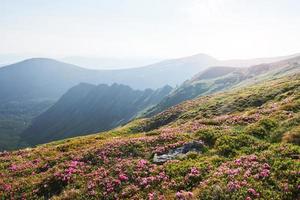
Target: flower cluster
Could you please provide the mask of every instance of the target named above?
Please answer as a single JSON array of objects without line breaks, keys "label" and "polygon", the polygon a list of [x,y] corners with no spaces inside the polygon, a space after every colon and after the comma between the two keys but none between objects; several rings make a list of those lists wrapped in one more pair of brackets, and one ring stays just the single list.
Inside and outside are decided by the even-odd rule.
[{"label": "flower cluster", "polygon": [[250,195],[256,198],[257,198],[261,195],[255,190],[256,189],[250,188],[247,190]]},{"label": "flower cluster", "polygon": [[189,173],[185,176],[185,180],[187,181],[191,179],[197,178],[201,175],[199,170],[197,169],[199,168],[193,167],[192,167]]},{"label": "flower cluster", "polygon": [[249,115],[223,115],[215,117],[214,120],[219,124],[234,124],[245,125],[253,123],[259,120],[262,117],[257,113]]},{"label": "flower cluster", "polygon": [[83,172],[82,168],[85,166],[85,163],[77,161],[72,160],[68,165],[67,163],[67,168],[61,172],[58,172],[54,173],[54,176],[58,179],[64,181],[62,182],[67,182],[71,181],[73,175],[78,174],[82,174]]},{"label": "flower cluster", "polygon": [[[221,165],[215,173],[216,176],[222,176],[226,175],[229,178],[233,180],[237,176],[242,175],[245,181],[250,178],[261,179],[267,178],[270,174],[270,167],[268,163],[263,163],[258,161],[258,159],[256,155],[251,155],[247,156],[243,156],[238,159],[234,160],[234,162],[224,163]],[[236,185],[235,183],[240,183],[238,182],[231,182],[230,187]]]},{"label": "flower cluster", "polygon": [[177,192],[175,196],[177,198],[175,199],[182,200],[188,200],[193,198],[193,193],[191,192],[189,192],[181,190],[182,191]]},{"label": "flower cluster", "polygon": [[9,166],[9,170],[15,172],[22,171],[22,170],[34,168],[38,166],[41,161],[40,159],[34,159],[36,160],[20,163],[16,164],[14,163]]},{"label": "flower cluster", "polygon": [[[86,175],[89,181],[87,187],[89,195],[95,195],[101,193],[104,197],[108,198],[113,197],[124,198],[128,198],[132,197],[137,194],[138,191],[146,191],[151,190],[158,187],[165,187],[167,184],[169,179],[161,167],[150,163],[143,159],[136,160],[128,159],[118,159],[117,163],[113,169],[108,170],[102,167],[99,168],[91,173]],[[146,194],[150,199],[155,196],[161,196],[161,194],[148,193]]]},{"label": "flower cluster", "polygon": [[[291,175],[294,171],[291,164],[291,169],[287,172],[282,172],[284,176],[277,175],[274,174],[275,169],[266,161],[269,160],[265,157],[259,157],[255,155],[248,155],[246,156],[242,156],[232,161],[225,162],[220,165],[211,176],[208,177],[205,181],[201,182],[201,192],[199,195],[200,198],[207,198],[207,196],[200,196],[207,194],[207,191],[211,192],[215,188],[219,188],[218,190],[225,192],[227,196],[227,198],[231,198],[242,197],[249,200],[254,199],[260,198],[263,196],[269,195],[270,191],[268,187],[268,184],[275,182],[280,178],[284,178],[285,175],[290,177],[289,184],[285,181],[281,182],[277,182],[273,187],[280,187],[276,193],[273,189],[273,195],[277,195],[276,198],[282,198],[282,192],[291,195],[289,198],[294,194],[295,194],[297,185],[291,185],[291,183],[297,184],[297,179],[295,175]],[[278,179],[273,179],[276,177]]]}]

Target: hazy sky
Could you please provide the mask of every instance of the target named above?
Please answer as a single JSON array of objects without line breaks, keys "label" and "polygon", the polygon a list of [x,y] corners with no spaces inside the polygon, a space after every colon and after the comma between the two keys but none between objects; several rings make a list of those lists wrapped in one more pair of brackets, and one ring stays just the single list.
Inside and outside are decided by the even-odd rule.
[{"label": "hazy sky", "polygon": [[0,54],[25,54],[49,56],[70,56],[75,55],[109,57],[159,57],[163,58],[180,57],[200,53],[206,53],[221,59],[236,58],[245,58],[284,55],[300,52],[300,0],[295,0],[0,0]]}]

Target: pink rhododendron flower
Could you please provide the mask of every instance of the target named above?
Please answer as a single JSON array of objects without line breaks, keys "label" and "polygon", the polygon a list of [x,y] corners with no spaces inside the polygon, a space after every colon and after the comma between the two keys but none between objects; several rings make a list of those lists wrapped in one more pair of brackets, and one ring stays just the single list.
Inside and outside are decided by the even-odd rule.
[{"label": "pink rhododendron flower", "polygon": [[119,176],[119,180],[123,181],[127,181],[128,179],[128,177],[124,174],[120,174]]},{"label": "pink rhododendron flower", "polygon": [[148,194],[148,199],[150,200],[154,200],[155,198],[155,193],[151,192]]},{"label": "pink rhododendron flower", "polygon": [[182,190],[178,192],[177,191],[176,195],[175,195],[178,200],[188,200],[193,198],[193,193],[188,191],[189,192],[185,191]]},{"label": "pink rhododendron flower", "polygon": [[228,190],[230,191],[234,191],[240,189],[241,187],[240,183],[237,181],[230,181],[227,185]]},{"label": "pink rhododendron flower", "polygon": [[249,188],[248,191],[248,193],[254,196],[254,197],[258,197],[261,195],[257,192],[256,191],[256,190],[252,188]]},{"label": "pink rhododendron flower", "polygon": [[17,169],[17,165],[13,164],[12,164],[9,169],[12,171],[16,171]]}]

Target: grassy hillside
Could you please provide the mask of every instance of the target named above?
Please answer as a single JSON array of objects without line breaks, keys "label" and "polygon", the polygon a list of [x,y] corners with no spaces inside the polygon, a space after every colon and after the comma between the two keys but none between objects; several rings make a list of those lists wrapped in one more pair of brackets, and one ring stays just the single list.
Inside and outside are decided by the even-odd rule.
[{"label": "grassy hillside", "polygon": [[179,87],[170,94],[163,99],[159,104],[149,109],[145,114],[145,116],[151,116],[160,112],[170,107],[178,104],[186,100],[192,99],[199,96],[208,95],[214,93],[252,84],[259,82],[263,80],[269,80],[275,77],[281,77],[286,75],[300,72],[300,56],[289,59],[273,63],[256,65],[246,68],[220,67],[212,67],[205,70],[196,75],[191,79],[186,81]]},{"label": "grassy hillside", "polygon": [[22,199],[151,199],[281,199],[299,199],[300,181],[300,75],[292,75],[287,77],[266,81],[249,87],[233,90],[227,92],[198,98],[175,106],[151,118],[134,121],[124,126],[108,132],[51,143],[31,149],[27,149],[11,152],[1,152],[0,157],[0,199]]}]

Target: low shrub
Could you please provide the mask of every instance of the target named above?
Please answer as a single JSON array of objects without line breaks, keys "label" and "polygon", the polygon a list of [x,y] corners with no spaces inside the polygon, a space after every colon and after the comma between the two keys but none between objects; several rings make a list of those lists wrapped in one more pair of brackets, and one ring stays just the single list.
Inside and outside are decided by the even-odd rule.
[{"label": "low shrub", "polygon": [[275,120],[268,118],[264,118],[266,119],[263,119],[258,122],[247,127],[245,131],[246,131],[246,133],[254,136],[261,139],[264,139],[270,136],[271,132],[278,126],[277,122]]},{"label": "low shrub", "polygon": [[296,100],[298,101],[288,103],[284,105],[283,105],[282,109],[288,111],[299,112],[300,110],[300,100]]},{"label": "low shrub", "polygon": [[295,128],[290,131],[286,132],[283,136],[282,141],[295,144],[300,145],[300,126],[299,126]]},{"label": "low shrub", "polygon": [[214,147],[220,155],[227,157],[232,157],[239,153],[237,151],[241,151],[249,153],[260,150],[257,147],[262,148],[260,147],[264,145],[260,145],[258,141],[254,137],[244,134],[241,134],[237,135],[224,135],[218,138],[216,142]]},{"label": "low shrub", "polygon": [[209,146],[213,146],[215,143],[220,134],[217,130],[213,129],[201,129],[195,134],[198,139],[203,141],[203,142]]}]

